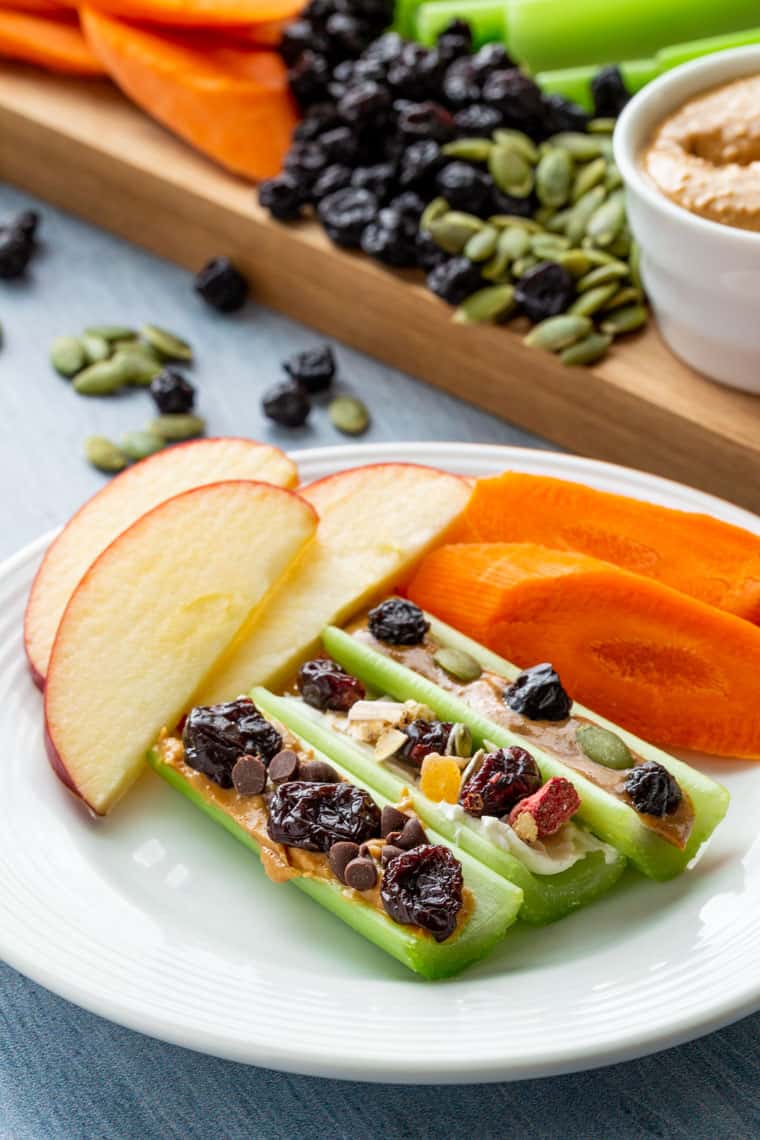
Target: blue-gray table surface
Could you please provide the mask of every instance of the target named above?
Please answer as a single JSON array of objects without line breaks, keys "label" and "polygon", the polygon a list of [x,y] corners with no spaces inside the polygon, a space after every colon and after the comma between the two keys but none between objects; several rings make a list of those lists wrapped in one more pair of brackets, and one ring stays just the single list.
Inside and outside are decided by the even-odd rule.
[{"label": "blue-gray table surface", "polygon": [[[133,1140],[213,1138],[267,1140],[403,1140],[426,1140],[440,1137],[605,1138],[760,1138],[760,1014],[661,1055],[584,1074],[488,1086],[416,1087],[365,1085],[280,1074],[206,1057],[144,1037],[78,1009],[0,963],[0,1140]],[[320,341],[312,331],[252,304],[232,319],[215,315],[193,296],[189,274],[44,205],[44,244],[25,282],[0,282],[0,318],[4,337],[0,365],[0,559],[63,520],[104,481],[80,456],[85,434],[119,435],[151,416],[150,397],[141,392],[108,401],[78,399],[50,369],[47,346],[53,337],[97,322],[157,323],[187,336],[196,348],[199,407],[213,434],[235,433],[298,448],[346,442],[319,407],[306,429],[288,433],[263,419],[259,405],[262,390],[280,377],[280,361],[292,351]],[[450,440],[549,446],[517,429],[350,350],[339,348],[342,387],[366,400],[374,419],[365,440]],[[0,186],[0,221],[31,201],[11,188]]]}]

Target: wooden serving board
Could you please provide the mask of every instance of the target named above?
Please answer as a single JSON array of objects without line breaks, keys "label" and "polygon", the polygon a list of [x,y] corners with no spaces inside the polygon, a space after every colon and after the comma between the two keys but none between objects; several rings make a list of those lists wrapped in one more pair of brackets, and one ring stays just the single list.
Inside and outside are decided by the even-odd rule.
[{"label": "wooden serving board", "polygon": [[461,327],[451,322],[451,310],[426,291],[418,274],[393,274],[364,257],[334,249],[314,223],[280,226],[259,209],[252,187],[220,170],[134,108],[110,84],[55,77],[13,65],[0,66],[0,177],[195,271],[211,256],[227,253],[251,276],[257,300],[576,452],[671,476],[760,512],[760,399],[714,385],[676,360],[653,327],[615,347],[603,364],[591,369],[564,368],[554,356],[522,346],[519,328]]}]

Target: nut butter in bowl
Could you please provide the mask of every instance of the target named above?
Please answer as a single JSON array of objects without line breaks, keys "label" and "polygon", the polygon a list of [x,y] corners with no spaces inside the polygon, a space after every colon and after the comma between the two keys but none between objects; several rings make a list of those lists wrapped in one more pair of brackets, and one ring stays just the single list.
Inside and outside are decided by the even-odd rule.
[{"label": "nut butter in bowl", "polygon": [[616,161],[626,184],[629,220],[641,249],[643,279],[662,333],[672,350],[695,369],[722,383],[760,394],[760,47],[754,46],[714,54],[683,65],[652,83],[630,102],[619,120],[614,139]]}]

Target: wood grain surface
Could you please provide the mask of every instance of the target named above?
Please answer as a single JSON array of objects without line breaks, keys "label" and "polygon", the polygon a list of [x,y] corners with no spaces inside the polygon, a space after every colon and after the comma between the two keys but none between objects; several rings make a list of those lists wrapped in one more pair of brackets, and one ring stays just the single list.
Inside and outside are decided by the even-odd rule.
[{"label": "wood grain surface", "polygon": [[0,176],[186,267],[196,269],[210,256],[227,252],[252,276],[259,301],[574,451],[667,475],[760,511],[760,399],[716,386],[675,360],[653,327],[617,346],[605,362],[593,369],[567,369],[553,356],[523,347],[518,330],[455,326],[450,320],[450,310],[425,290],[416,274],[398,275],[361,256],[334,249],[312,222],[286,227],[271,221],[257,205],[252,187],[218,169],[145,117],[108,84],[45,76],[20,67],[4,66],[0,72]]}]

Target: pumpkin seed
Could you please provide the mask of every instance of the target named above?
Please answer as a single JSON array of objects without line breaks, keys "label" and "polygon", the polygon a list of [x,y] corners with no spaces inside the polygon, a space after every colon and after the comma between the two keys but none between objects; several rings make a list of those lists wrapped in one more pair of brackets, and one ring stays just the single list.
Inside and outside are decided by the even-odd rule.
[{"label": "pumpkin seed", "polygon": [[445,198],[441,197],[436,197],[427,205],[421,216],[420,220],[419,227],[422,232],[429,232],[431,222],[437,221],[449,212],[449,205]]},{"label": "pumpkin seed", "polygon": [[615,296],[618,291],[618,286],[616,282],[611,282],[588,290],[582,293],[578,297],[568,309],[569,313],[585,316],[591,316],[604,307],[605,303]]},{"label": "pumpkin seed", "polygon": [[162,364],[143,352],[129,348],[117,350],[113,357],[113,362],[121,367],[125,378],[124,382],[130,385],[140,387],[148,387],[151,382],[162,370]]},{"label": "pumpkin seed", "polygon": [[138,461],[147,457],[161,450],[165,445],[165,440],[155,432],[135,430],[128,433],[122,439],[121,449],[131,460]]},{"label": "pumpkin seed", "polygon": [[452,158],[475,162],[482,162],[487,160],[494,143],[488,138],[469,137],[454,140],[442,147],[442,154]]},{"label": "pumpkin seed", "polygon": [[541,260],[556,260],[556,257],[565,252],[570,248],[570,244],[569,240],[558,235],[542,234],[533,236],[531,240],[531,249],[534,255]]},{"label": "pumpkin seed", "polygon": [[619,770],[630,768],[634,766],[634,759],[632,753],[623,739],[608,729],[592,724],[581,724],[576,731],[576,742],[581,750],[589,759],[610,769]]},{"label": "pumpkin seed", "polygon": [[191,362],[193,357],[192,348],[187,342],[170,332],[155,325],[148,324],[141,327],[140,334],[147,343],[165,360]]},{"label": "pumpkin seed", "polygon": [[556,211],[556,208],[551,206],[543,205],[534,211],[534,219],[539,222],[543,230],[547,230],[549,224],[555,215]]},{"label": "pumpkin seed", "polygon": [[363,434],[369,426],[370,420],[369,412],[364,403],[352,396],[338,396],[328,404],[328,414],[333,424],[340,432],[353,436]]},{"label": "pumpkin seed", "polygon": [[460,254],[470,238],[484,227],[484,223],[478,218],[472,215],[457,211],[450,211],[443,216],[433,221],[428,224],[428,231],[437,245],[446,252],[453,254]]},{"label": "pumpkin seed", "polygon": [[495,284],[506,284],[511,280],[510,263],[510,258],[508,254],[502,251],[497,248],[497,253],[481,268],[481,274],[483,278]]},{"label": "pumpkin seed", "polygon": [[560,359],[565,365],[572,366],[592,365],[605,355],[612,341],[612,336],[592,332],[588,336],[563,350],[560,354]]},{"label": "pumpkin seed", "polygon": [[161,437],[164,441],[171,442],[181,441],[201,435],[205,429],[205,421],[200,417],[190,414],[164,414],[156,417],[147,424],[145,430]]},{"label": "pumpkin seed", "polygon": [[117,325],[100,325],[87,327],[84,331],[84,336],[94,336],[102,338],[109,342],[136,337],[136,331],[127,326]]},{"label": "pumpkin seed", "polygon": [[507,214],[492,215],[488,219],[488,223],[494,226],[498,229],[503,229],[509,227],[519,227],[531,233],[537,233],[542,231],[541,225],[531,218],[526,218],[519,215]]},{"label": "pumpkin seed", "polygon": [[630,239],[627,234],[621,233],[610,245],[606,247],[616,258],[627,259],[630,255]]},{"label": "pumpkin seed", "polygon": [[455,723],[452,727],[446,744],[445,751],[445,755],[469,760],[472,750],[472,736],[468,726],[462,723]]},{"label": "pumpkin seed", "polygon": [[500,144],[493,147],[488,157],[488,167],[492,178],[498,189],[513,197],[524,198],[531,194],[534,184],[534,169],[521,153],[511,145]]},{"label": "pumpkin seed", "polygon": [[464,301],[456,311],[453,319],[458,323],[466,324],[489,323],[497,323],[506,319],[512,313],[516,304],[514,287],[508,284],[483,287],[474,293]]},{"label": "pumpkin seed", "polygon": [[482,668],[478,661],[471,655],[455,648],[443,647],[434,652],[433,659],[446,673],[458,680],[467,683],[478,679],[482,673]]},{"label": "pumpkin seed", "polygon": [[622,193],[618,192],[609,197],[592,215],[587,226],[587,236],[593,239],[597,246],[608,247],[615,241],[625,222],[625,205]]},{"label": "pumpkin seed", "polygon": [[536,169],[535,183],[537,197],[543,204],[555,207],[563,206],[567,202],[570,192],[574,169],[574,163],[568,151],[559,147],[555,147],[547,150],[540,160]]},{"label": "pumpkin seed", "polygon": [[632,332],[638,330],[647,322],[648,314],[646,307],[640,304],[632,304],[609,312],[600,325],[600,331],[615,336]]},{"label": "pumpkin seed", "polygon": [[92,334],[84,334],[81,339],[82,344],[88,364],[94,364],[107,359],[111,354],[111,347],[108,341],[104,338],[100,336]]},{"label": "pumpkin seed", "polygon": [[600,157],[586,164],[579,169],[574,179],[571,191],[571,200],[576,203],[586,194],[604,180],[608,164],[604,158]]},{"label": "pumpkin seed", "polygon": [[511,269],[514,278],[518,279],[539,263],[538,258],[529,254],[513,262]]},{"label": "pumpkin seed", "polygon": [[523,257],[530,250],[532,238],[528,231],[519,227],[511,227],[501,231],[498,240],[497,248],[499,253],[504,253],[510,261]]},{"label": "pumpkin seed", "polygon": [[53,367],[60,375],[69,378],[73,377],[84,368],[87,362],[84,347],[80,339],[72,336],[61,336],[54,339],[51,347],[50,360]]},{"label": "pumpkin seed", "polygon": [[605,177],[604,185],[609,192],[623,186],[623,180],[619,170],[614,163],[609,163]]},{"label": "pumpkin seed", "polygon": [[606,264],[596,267],[583,276],[577,283],[577,289],[580,294],[600,285],[617,282],[629,275],[628,266],[619,261],[612,261]]},{"label": "pumpkin seed", "polygon": [[603,153],[600,139],[581,132],[561,132],[551,137],[548,141],[548,146],[560,147],[567,151],[577,162],[588,162],[598,157]]},{"label": "pumpkin seed", "polygon": [[593,266],[599,266],[613,264],[618,260],[609,252],[591,247],[584,247],[584,251]]},{"label": "pumpkin seed", "polygon": [[122,470],[130,463],[127,455],[115,444],[104,436],[90,436],[85,440],[84,451],[87,460],[96,468],[105,472],[117,472]]},{"label": "pumpkin seed", "polygon": [[604,312],[624,306],[633,303],[639,303],[643,301],[643,294],[641,290],[634,286],[624,286],[618,289],[606,303],[602,305],[600,311]]},{"label": "pumpkin seed", "polygon": [[634,286],[643,290],[643,285],[641,275],[641,259],[640,248],[637,242],[632,241],[629,258],[630,271],[630,275]]},{"label": "pumpkin seed", "polygon": [[128,382],[124,373],[123,364],[113,359],[100,361],[91,365],[77,374],[73,382],[73,386],[77,393],[86,396],[99,396],[112,394],[119,390]]},{"label": "pumpkin seed", "polygon": [[614,131],[617,119],[609,117],[597,117],[589,121],[587,125],[587,129],[589,133],[593,134],[612,135]]},{"label": "pumpkin seed", "polygon": [[524,337],[523,342],[526,346],[539,348],[552,352],[557,352],[573,344],[590,333],[593,327],[590,319],[585,316],[569,313],[565,313],[546,319],[539,323]]},{"label": "pumpkin seed", "polygon": [[525,133],[514,129],[500,128],[493,132],[493,139],[496,144],[510,146],[521,154],[531,164],[537,163],[539,159],[539,150],[530,138]]},{"label": "pumpkin seed", "polygon": [[578,278],[583,276],[591,269],[592,263],[587,251],[580,249],[571,249],[557,255],[555,261],[568,271],[573,277]]},{"label": "pumpkin seed", "polygon": [[579,245],[586,232],[586,228],[591,217],[603,202],[606,196],[606,191],[601,185],[593,188],[575,203],[567,223],[565,231],[567,236],[573,245]]},{"label": "pumpkin seed", "polygon": [[552,233],[565,234],[566,228],[571,215],[571,208],[568,207],[555,213],[546,225],[546,229]]},{"label": "pumpkin seed", "polygon": [[497,245],[499,234],[495,227],[485,226],[480,232],[473,235],[468,241],[463,250],[464,256],[474,262],[485,261],[492,257]]},{"label": "pumpkin seed", "polygon": [[385,761],[396,755],[403,746],[407,743],[409,738],[406,734],[395,728],[391,728],[382,735],[377,741],[374,747],[374,759],[379,762]]}]

